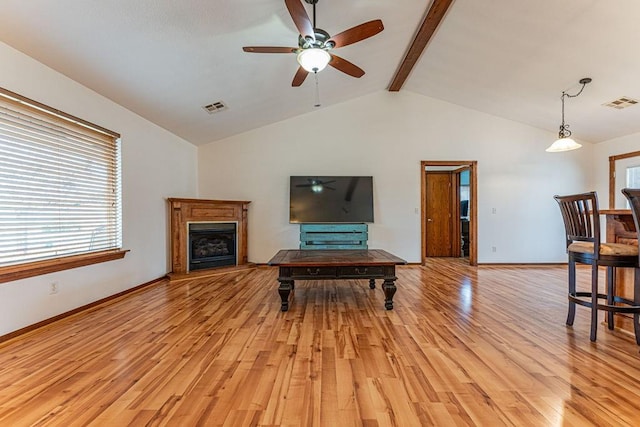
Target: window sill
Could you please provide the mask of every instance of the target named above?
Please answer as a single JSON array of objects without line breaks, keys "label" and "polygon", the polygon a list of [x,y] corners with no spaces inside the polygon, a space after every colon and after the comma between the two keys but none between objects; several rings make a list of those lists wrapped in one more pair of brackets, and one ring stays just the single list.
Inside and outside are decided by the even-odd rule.
[{"label": "window sill", "polygon": [[16,265],[4,267],[0,267],[0,283],[3,283],[64,270],[125,258],[124,257],[128,251],[119,249],[113,250],[77,255]]}]

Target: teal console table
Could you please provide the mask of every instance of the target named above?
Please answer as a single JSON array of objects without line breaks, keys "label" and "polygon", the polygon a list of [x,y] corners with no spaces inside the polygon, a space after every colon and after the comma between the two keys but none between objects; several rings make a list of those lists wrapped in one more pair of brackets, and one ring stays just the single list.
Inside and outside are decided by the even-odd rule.
[{"label": "teal console table", "polygon": [[368,249],[368,225],[363,223],[349,224],[300,224],[300,249]]}]

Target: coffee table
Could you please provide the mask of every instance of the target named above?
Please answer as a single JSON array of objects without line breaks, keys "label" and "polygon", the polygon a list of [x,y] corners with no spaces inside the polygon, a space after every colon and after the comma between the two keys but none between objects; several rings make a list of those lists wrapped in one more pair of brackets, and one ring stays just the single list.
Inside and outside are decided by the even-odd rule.
[{"label": "coffee table", "polygon": [[397,289],[395,283],[395,266],[405,264],[406,261],[383,250],[376,249],[362,250],[347,250],[280,250],[267,264],[279,267],[279,284],[278,292],[281,298],[281,311],[288,311],[290,294],[295,286],[295,280],[365,279],[369,279],[369,287],[375,290],[375,279],[383,279],[382,287],[385,297],[385,308],[389,310],[393,309],[393,297]]}]

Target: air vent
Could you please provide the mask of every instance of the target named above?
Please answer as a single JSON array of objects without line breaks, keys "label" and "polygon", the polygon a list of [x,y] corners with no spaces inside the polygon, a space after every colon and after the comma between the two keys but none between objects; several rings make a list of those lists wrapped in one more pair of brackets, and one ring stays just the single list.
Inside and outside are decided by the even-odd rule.
[{"label": "air vent", "polygon": [[638,104],[639,101],[629,97],[621,97],[617,99],[607,103],[603,104],[603,106],[611,107],[617,109],[622,109]]},{"label": "air vent", "polygon": [[227,109],[227,107],[222,101],[218,101],[208,105],[201,107],[210,114],[213,114]]}]

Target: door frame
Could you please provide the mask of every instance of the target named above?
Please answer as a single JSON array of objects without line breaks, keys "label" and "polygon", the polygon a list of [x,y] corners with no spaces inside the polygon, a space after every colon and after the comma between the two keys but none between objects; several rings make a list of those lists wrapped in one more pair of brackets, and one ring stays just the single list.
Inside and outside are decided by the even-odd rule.
[{"label": "door frame", "polygon": [[469,161],[459,160],[424,160],[420,162],[421,190],[421,202],[420,206],[421,218],[421,264],[425,265],[427,244],[426,239],[426,215],[425,211],[426,197],[426,166],[447,166],[461,168],[468,168],[470,172],[470,216],[469,231],[470,237],[469,260],[469,264],[473,266],[477,266],[477,197],[477,161],[473,160]]}]

